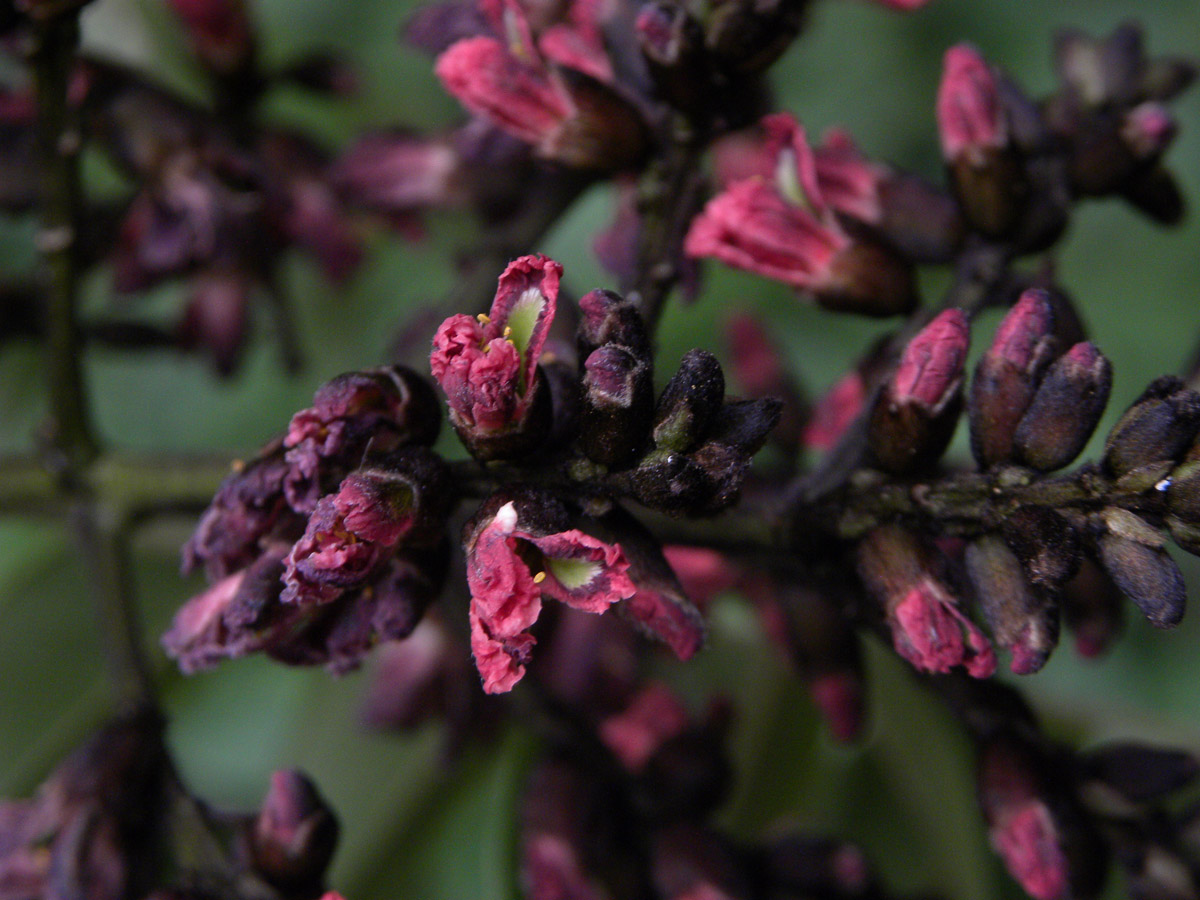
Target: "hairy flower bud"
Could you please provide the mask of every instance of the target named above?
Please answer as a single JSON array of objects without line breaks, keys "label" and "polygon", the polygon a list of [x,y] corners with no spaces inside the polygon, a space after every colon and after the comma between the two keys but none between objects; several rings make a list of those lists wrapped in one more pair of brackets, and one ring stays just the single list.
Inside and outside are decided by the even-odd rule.
[{"label": "hairy flower bud", "polygon": [[660,450],[682,452],[689,450],[706,435],[723,403],[725,386],[723,371],[717,358],[705,350],[694,349],[685,354],[678,369],[662,392],[653,416],[652,435],[656,447]]},{"label": "hairy flower bud", "polygon": [[325,871],[332,858],[337,843],[339,827],[334,815],[309,779],[295,770],[280,770],[272,774],[270,786],[252,830],[249,841],[254,868],[276,887],[293,892],[314,892],[320,889]]},{"label": "hairy flower bud", "polygon": [[1021,417],[1031,403],[1042,375],[1052,360],[1056,348],[1052,307],[1044,290],[1026,290],[1001,323],[990,347],[979,361],[972,381],[968,405],[972,450],[981,467],[989,467],[1011,460],[1014,435]]},{"label": "hairy flower bud", "polygon": [[1064,584],[1075,576],[1080,564],[1080,541],[1077,529],[1055,510],[1043,507],[1024,507],[1006,518],[1002,526],[1002,534],[1007,545],[1019,558],[1030,581],[1036,586],[1052,594],[1057,593]]},{"label": "hairy flower bud", "polygon": [[969,340],[969,330],[966,318],[960,309],[948,309],[939,314],[914,337],[905,348],[895,372],[876,400],[869,424],[869,445],[879,465],[890,472],[907,473],[928,465],[941,455],[949,441],[958,417],[963,371]]},{"label": "hairy flower bud", "polygon": [[636,304],[614,292],[605,290],[593,290],[582,297],[579,302],[581,314],[577,336],[579,358],[585,360],[595,349],[605,344],[615,344],[623,347],[650,366],[652,362],[651,346],[644,322]]},{"label": "hairy flower bud", "polygon": [[1188,448],[1200,427],[1200,394],[1188,388],[1175,376],[1163,376],[1152,383],[1124,414],[1110,432],[1105,448],[1104,465],[1109,474],[1120,476],[1144,464],[1166,460],[1177,461]]},{"label": "hairy flower bud", "polygon": [[1081,343],[1074,346],[1048,368],[1029,406],[1020,420],[1013,438],[1014,455],[1018,461],[1040,471],[1051,471],[1066,465],[1078,455],[1098,423],[1108,399],[1112,378],[1110,362],[1090,343]]},{"label": "hairy flower bud", "polygon": [[653,386],[652,373],[648,364],[620,345],[607,343],[591,353],[585,361],[582,388],[583,407],[579,427],[580,446],[588,458],[605,465],[619,467],[631,462],[643,448],[653,412]]},{"label": "hairy flower bud", "polygon": [[1117,508],[1108,508],[1100,516],[1104,531],[1096,539],[1100,562],[1116,584],[1139,608],[1152,624],[1160,628],[1172,628],[1180,622],[1184,614],[1186,602],[1186,586],[1181,572],[1164,548],[1164,541],[1159,531],[1131,512]]}]

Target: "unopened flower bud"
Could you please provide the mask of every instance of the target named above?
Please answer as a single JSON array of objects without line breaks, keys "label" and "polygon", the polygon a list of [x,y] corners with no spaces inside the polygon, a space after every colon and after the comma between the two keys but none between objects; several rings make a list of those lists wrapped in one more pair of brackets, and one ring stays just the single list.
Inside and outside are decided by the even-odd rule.
[{"label": "unopened flower bud", "polygon": [[548,68],[538,60],[521,58],[531,50],[516,54],[493,37],[473,37],[455,43],[438,58],[435,71],[448,91],[473,112],[485,117],[507,132],[532,145],[538,154],[573,168],[615,171],[634,165],[646,149],[645,129],[636,110],[613,90],[583,73]]},{"label": "unopened flower bud", "polygon": [[979,361],[972,381],[968,403],[968,411],[972,449],[980,466],[985,468],[1008,461],[1012,455],[1013,438],[1021,417],[1031,403],[1043,373],[1052,361],[1056,345],[1053,333],[1053,313],[1049,299],[1042,290],[1031,289],[1024,292],[999,326],[991,346]]},{"label": "unopened flower bud", "polygon": [[658,96],[677,108],[687,111],[697,112],[705,102],[711,102],[710,94],[701,87],[708,83],[707,62],[704,47],[704,32],[700,24],[684,6],[659,0],[644,4],[638,12],[634,27],[639,45],[648,65]]},{"label": "unopened flower bud", "polygon": [[969,340],[969,329],[965,315],[959,309],[948,309],[939,314],[909,342],[890,381],[879,393],[869,424],[869,445],[879,466],[894,473],[908,473],[937,460],[950,440],[958,416],[963,371]]},{"label": "unopened flower bud", "polygon": [[585,294],[579,301],[581,314],[577,336],[579,359],[586,360],[594,350],[604,344],[620,345],[649,364],[652,362],[650,342],[643,319],[635,303],[612,291],[599,289]]},{"label": "unopened flower bud", "polygon": [[185,27],[190,45],[204,66],[218,75],[230,75],[247,66],[254,50],[254,39],[244,0],[170,0],[170,5]]},{"label": "unopened flower bud", "polygon": [[1080,453],[1098,423],[1108,399],[1112,381],[1111,365],[1093,344],[1085,342],[1074,346],[1048,368],[1028,408],[1018,424],[1013,440],[1014,455],[1018,461],[1040,471],[1051,471],[1066,465]]},{"label": "unopened flower bud", "polygon": [[946,51],[937,102],[938,123],[944,157],[950,169],[954,185],[968,219],[974,227],[992,237],[1004,235],[1015,225],[1024,205],[1026,186],[1018,164],[1010,148],[1009,123],[995,73],[974,48],[962,43]]},{"label": "unopened flower bud", "polygon": [[1120,476],[1143,464],[1166,460],[1178,460],[1190,445],[1200,427],[1200,394],[1188,388],[1175,376],[1163,376],[1152,383],[1124,414],[1110,432],[1105,448],[1104,465],[1109,474]]},{"label": "unopened flower bud", "polygon": [[769,67],[794,40],[801,27],[808,0],[770,0],[766,3],[756,3],[749,0],[723,0],[715,5],[706,27],[705,43],[716,64],[726,71],[741,73],[758,73]]},{"label": "unopened flower bud", "polygon": [[580,445],[588,458],[608,466],[619,467],[631,461],[643,449],[653,412],[653,392],[652,373],[648,365],[625,348],[615,344],[605,344],[595,350],[585,361],[582,388],[583,407],[579,430]]},{"label": "unopened flower bud", "polygon": [[1048,597],[1040,593],[1028,581],[1022,564],[1001,538],[994,535],[987,535],[968,544],[965,554],[966,570],[994,639],[997,644],[1010,650],[1012,654],[1011,669],[1018,674],[1029,674],[1040,670],[1058,641],[1058,620],[1057,609]]},{"label": "unopened flower bud", "polygon": [[338,838],[339,827],[335,817],[312,783],[302,774],[293,770],[281,770],[272,774],[269,792],[264,800],[250,839],[251,855],[255,869],[274,885],[286,891],[302,892],[320,888],[325,870],[332,858]]},{"label": "unopened flower bud", "polygon": [[858,546],[858,570],[866,586],[883,606],[896,651],[920,671],[944,673],[961,664],[973,677],[986,678],[995,672],[995,658],[991,646],[977,626],[960,611],[957,600],[935,575],[932,551],[914,534],[894,524],[875,528]]},{"label": "unopened flower bud", "polygon": [[1096,540],[1101,563],[1118,587],[1134,602],[1153,625],[1160,628],[1172,628],[1182,620],[1186,603],[1186,588],[1182,574],[1165,549],[1163,539],[1158,530],[1133,513],[1117,508],[1108,508],[1100,515],[1105,531]]},{"label": "unopened flower bud", "polygon": [[1080,540],[1076,529],[1057,511],[1043,507],[1025,507],[1015,512],[1004,521],[1002,528],[1003,539],[1020,560],[1032,584],[1054,594],[1077,573],[1080,563]]},{"label": "unopened flower bud", "polygon": [[1158,103],[1145,103],[1133,108],[1127,113],[1121,125],[1120,132],[1121,138],[1134,156],[1139,160],[1153,159],[1163,154],[1178,133],[1178,126],[1174,118],[1164,106]]},{"label": "unopened flower bud", "polygon": [[654,412],[652,436],[656,447],[666,451],[687,451],[705,436],[722,405],[725,386],[722,368],[715,356],[705,350],[695,349],[685,354],[677,371],[664,389]]}]

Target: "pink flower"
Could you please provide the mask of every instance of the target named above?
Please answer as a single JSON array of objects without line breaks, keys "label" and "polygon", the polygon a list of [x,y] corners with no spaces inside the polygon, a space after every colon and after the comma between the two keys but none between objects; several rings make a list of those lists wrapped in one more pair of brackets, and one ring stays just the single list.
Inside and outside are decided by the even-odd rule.
[{"label": "pink flower", "polygon": [[763,119],[766,138],[762,155],[755,161],[739,149],[737,168],[754,174],[727,185],[693,221],[683,247],[690,257],[714,257],[731,266],[756,273],[814,293],[825,306],[885,316],[910,308],[914,300],[910,267],[878,243],[851,238],[838,219],[838,214],[873,225],[883,218],[878,189],[887,171],[865,161],[843,133],[835,133],[825,149],[814,153],[800,124],[789,114],[776,114]]},{"label": "pink flower", "polygon": [[524,256],[511,263],[500,278],[491,313],[476,319],[460,314],[447,319],[435,334],[430,364],[434,376],[446,394],[455,426],[473,432],[497,432],[519,424],[531,405],[537,385],[537,363],[555,312],[561,265],[543,256]]},{"label": "pink flower", "polygon": [[520,58],[495,38],[480,36],[459,41],[446,50],[437,60],[435,72],[448,92],[472,112],[485,117],[507,132],[537,147],[545,146],[552,141],[565,121],[574,115],[575,107],[570,95],[559,77],[537,60]]},{"label": "pink flower", "polygon": [[689,716],[680,699],[663,684],[654,682],[643,689],[623,711],[604,720],[599,727],[599,735],[627,769],[633,772],[641,771],[663,743],[682,733],[689,726]]},{"label": "pink flower", "polygon": [[839,379],[815,404],[804,429],[802,439],[804,446],[817,451],[827,451],[834,447],[863,408],[867,398],[867,386],[861,373],[855,369]]},{"label": "pink flower", "polygon": [[541,599],[544,594],[583,612],[603,613],[612,603],[632,597],[637,589],[626,572],[630,566],[618,544],[612,546],[575,529],[540,536],[520,526],[516,504],[508,502],[472,535],[466,547],[468,584],[472,598],[470,605],[471,644],[487,693],[508,692],[523,676],[535,639],[528,632],[541,612]]},{"label": "pink flower", "polygon": [[986,151],[1002,149],[1008,143],[1008,130],[995,75],[980,54],[971,45],[961,44],[950,48],[945,54],[943,74],[937,98],[937,117],[944,159],[954,161],[962,158],[972,165],[982,165]]},{"label": "pink flower", "polygon": [[887,612],[896,651],[919,670],[934,673],[947,673],[955,666],[962,665],[972,677],[983,678],[993,675],[996,665],[994,652],[980,629],[958,609],[955,599],[937,582],[927,579],[912,587],[906,595]]},{"label": "pink flower", "polygon": [[1067,876],[1068,868],[1055,825],[1045,804],[1039,800],[1030,799],[991,827],[991,840],[995,849],[1003,858],[1010,873],[1030,895],[1038,900],[1056,900],[1065,894],[1069,885]]},{"label": "pink flower", "polygon": [[893,401],[898,404],[913,403],[936,413],[943,409],[960,388],[970,337],[969,326],[963,312],[955,307],[943,311],[919,332],[905,347],[898,367],[888,388]]}]

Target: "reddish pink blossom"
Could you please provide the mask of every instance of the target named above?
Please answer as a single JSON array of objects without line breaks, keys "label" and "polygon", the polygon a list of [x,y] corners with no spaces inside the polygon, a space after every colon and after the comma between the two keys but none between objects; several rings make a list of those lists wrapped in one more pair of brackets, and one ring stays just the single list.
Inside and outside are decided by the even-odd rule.
[{"label": "reddish pink blossom", "polygon": [[948,673],[954,666],[962,665],[972,677],[983,678],[993,675],[996,665],[994,652],[980,629],[958,609],[955,599],[939,584],[929,579],[925,579],[912,587],[902,599],[888,610],[888,616],[896,651],[920,670],[935,673]]},{"label": "reddish pink blossom", "polygon": [[[543,594],[584,612],[603,613],[612,603],[632,597],[637,589],[627,573],[629,565],[619,545],[610,545],[575,529],[539,536],[520,527],[516,506],[511,502],[501,506],[491,520],[476,532],[466,549],[468,585],[471,593],[470,616],[472,649],[487,693],[508,692],[523,675],[535,640],[528,632],[540,614]],[[532,572],[530,559],[538,559],[539,571]]]},{"label": "reddish pink blossom", "polygon": [[664,742],[682,733],[689,724],[688,713],[679,698],[663,684],[655,682],[648,685],[631,701],[625,710],[604,720],[598,729],[601,739],[630,771],[640,771]]},{"label": "reddish pink blossom", "polygon": [[817,181],[824,199],[837,212],[865,223],[878,225],[883,217],[881,187],[890,174],[885,166],[870,161],[861,154],[848,132],[836,127],[825,133],[822,145],[815,149],[814,154]]},{"label": "reddish pink blossom", "polygon": [[601,900],[605,896],[592,885],[584,871],[576,849],[561,836],[540,831],[524,840],[522,851],[522,879],[525,897],[529,900]]},{"label": "reddish pink blossom", "polygon": [[286,603],[327,603],[339,597],[348,589],[361,587],[392,552],[413,525],[411,496],[383,479],[367,473],[351,473],[342,483],[337,493],[321,498],[311,515],[304,535],[296,542],[286,560],[285,588],[280,600]]},{"label": "reddish pink blossom", "polygon": [[615,80],[611,62],[605,49],[600,19],[602,0],[571,0],[566,21],[550,25],[538,38],[538,47],[546,58],[565,67],[584,73],[601,82],[611,83]]},{"label": "reddish pink blossom", "polygon": [[851,245],[850,240],[833,221],[819,219],[803,207],[787,200],[774,188],[758,180],[746,180],[733,185],[709,201],[702,213],[693,220],[684,244],[685,254],[694,257],[714,257],[731,266],[783,282],[797,289],[817,289],[832,279],[831,269],[835,257]]},{"label": "reddish pink blossom", "polygon": [[862,680],[849,672],[842,671],[825,674],[814,678],[809,685],[810,694],[834,738],[839,741],[848,742],[857,737],[862,727],[864,702]]},{"label": "reddish pink blossom", "polygon": [[191,47],[206,65],[219,72],[230,72],[242,64],[252,49],[253,36],[245,5],[241,0],[169,0],[170,5],[185,27]]},{"label": "reddish pink blossom", "polygon": [[806,447],[819,451],[826,451],[833,448],[862,409],[867,397],[866,383],[861,373],[855,370],[840,378],[814,406],[803,432],[803,442]]},{"label": "reddish pink blossom", "polygon": [[553,142],[564,122],[575,114],[575,107],[570,95],[559,77],[536,60],[521,59],[497,39],[483,36],[458,41],[437,59],[435,72],[447,90],[469,110],[488,119],[505,131],[536,147],[547,146]]},{"label": "reddish pink blossom", "polygon": [[511,263],[500,278],[490,315],[473,318],[459,314],[444,321],[435,334],[430,362],[433,375],[445,393],[457,426],[494,433],[520,422],[530,406],[536,384],[537,363],[555,312],[561,265],[543,256],[524,256]]},{"label": "reddish pink blossom", "polygon": [[1038,900],[1057,900],[1066,894],[1069,886],[1067,861],[1060,845],[1056,826],[1045,804],[1041,800],[1031,799],[1011,811],[990,829],[991,840],[995,849],[1003,858],[1010,873],[1030,895]]},{"label": "reddish pink blossom", "polygon": [[981,164],[984,152],[1003,148],[1008,140],[1008,129],[999,94],[996,77],[988,64],[974,48],[965,43],[947,49],[944,59],[944,68],[937,99],[937,117],[944,158],[951,161],[963,158],[973,165]]},{"label": "reddish pink blossom", "polygon": [[423,208],[461,203],[464,198],[459,176],[460,157],[449,141],[398,133],[394,134],[372,134],[361,138],[340,157],[333,169],[331,177],[334,184],[354,202],[378,212],[404,215]]},{"label": "reddish pink blossom", "polygon": [[955,307],[943,311],[919,332],[906,346],[889,389],[894,400],[898,403],[909,402],[925,406],[934,411],[940,410],[960,386],[970,338],[969,325],[963,312]]}]

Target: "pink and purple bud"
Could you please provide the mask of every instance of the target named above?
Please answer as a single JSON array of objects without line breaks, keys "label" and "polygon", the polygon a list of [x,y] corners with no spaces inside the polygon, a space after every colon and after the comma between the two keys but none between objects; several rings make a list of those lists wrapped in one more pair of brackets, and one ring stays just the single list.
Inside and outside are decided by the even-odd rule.
[{"label": "pink and purple bud", "polygon": [[277,887],[289,892],[314,893],[321,888],[325,871],[331,861],[338,838],[339,827],[335,816],[310,780],[296,770],[280,770],[272,774],[268,794],[264,799],[249,839],[249,844],[255,870]]},{"label": "pink and purple bud", "polygon": [[627,573],[629,565],[619,545],[609,545],[574,528],[552,532],[522,519],[517,505],[529,511],[537,500],[510,501],[486,512],[503,498],[494,498],[481,511],[466,540],[467,576],[471,596],[470,615],[472,649],[487,693],[507,692],[522,678],[536,639],[528,632],[540,614],[543,594],[584,612],[601,613],[617,602],[632,597],[637,589]]},{"label": "pink and purple bud", "polygon": [[727,185],[693,221],[683,247],[690,257],[714,257],[733,267],[760,274],[813,294],[821,306],[871,315],[890,315],[910,309],[914,301],[910,267],[879,244],[851,239],[834,214],[840,212],[850,217],[875,216],[873,173],[844,144],[825,154],[825,182],[821,182],[821,164],[808,143],[802,128],[790,114],[769,115],[762,123],[767,135],[759,174]]},{"label": "pink and purple bud", "polygon": [[444,515],[453,501],[443,464],[432,454],[417,448],[406,448],[346,476],[336,493],[321,498],[310,517],[305,533],[295,544],[287,557],[282,602],[305,605],[329,603],[349,590],[364,586],[394,554],[403,539],[423,544],[444,525]]},{"label": "pink and purple bud", "polygon": [[338,159],[332,171],[332,183],[347,200],[373,211],[394,216],[403,216],[426,208],[461,204],[465,199],[460,169],[461,157],[450,141],[433,139],[402,133],[372,134],[361,138]]},{"label": "pink and purple bud", "polygon": [[981,466],[988,467],[1010,461],[1013,453],[1013,439],[1020,419],[1032,401],[1043,374],[1052,361],[1058,346],[1055,336],[1053,307],[1045,290],[1026,290],[1002,321],[989,348],[977,365],[971,387],[968,409],[973,453]]},{"label": "pink and purple bud", "polygon": [[875,529],[859,544],[858,568],[866,586],[882,605],[896,651],[919,670],[934,673],[945,673],[960,665],[973,677],[984,678],[994,674],[996,664],[994,652],[981,630],[960,610],[958,601],[937,576],[935,552],[914,534],[894,524]]},{"label": "pink and purple bud", "polygon": [[946,448],[958,418],[963,373],[970,337],[968,322],[962,311],[952,308],[943,311],[924,327],[905,347],[895,372],[876,400],[869,425],[868,444],[879,466],[894,473],[908,473],[935,462]]},{"label": "pink and purple bud", "polygon": [[944,158],[951,163],[963,161],[972,166],[984,165],[988,155],[1002,150],[1008,143],[1008,127],[995,74],[976,49],[965,43],[950,48],[945,54],[943,73],[937,97],[937,117]]},{"label": "pink and purple bud", "polygon": [[433,375],[446,394],[452,423],[471,451],[482,459],[512,451],[511,442],[502,439],[514,435],[520,436],[531,424],[531,412],[541,391],[537,365],[554,315],[562,266],[543,256],[524,256],[512,262],[501,276],[490,313],[476,318],[460,314],[448,318],[435,333],[430,361]]}]

